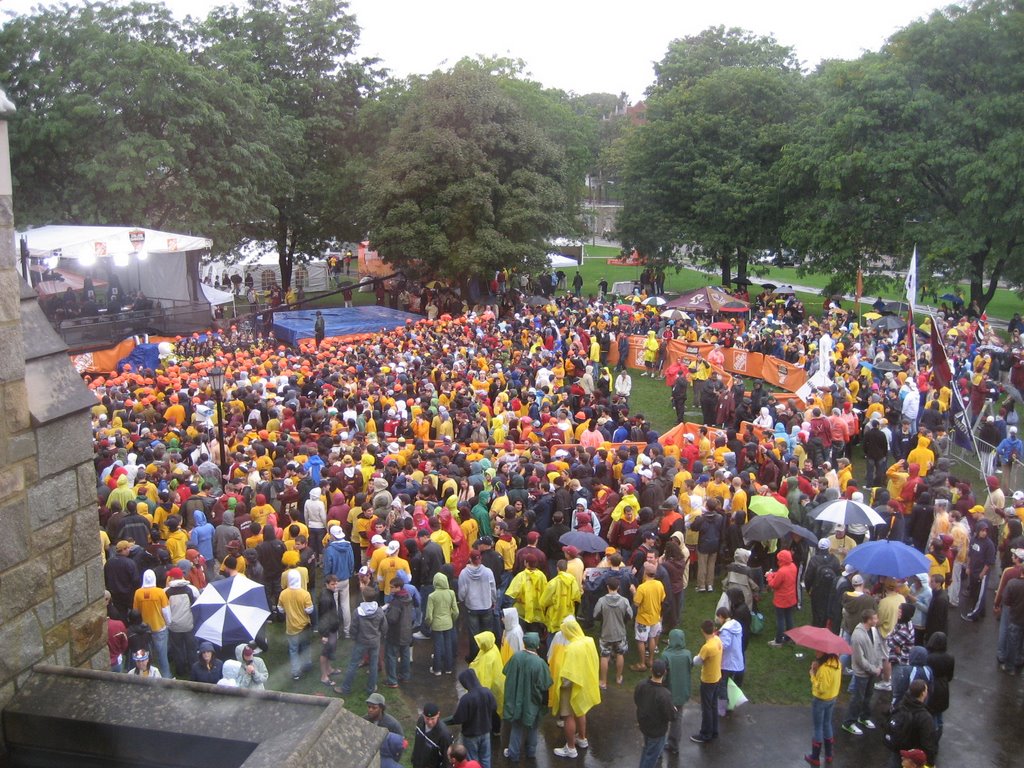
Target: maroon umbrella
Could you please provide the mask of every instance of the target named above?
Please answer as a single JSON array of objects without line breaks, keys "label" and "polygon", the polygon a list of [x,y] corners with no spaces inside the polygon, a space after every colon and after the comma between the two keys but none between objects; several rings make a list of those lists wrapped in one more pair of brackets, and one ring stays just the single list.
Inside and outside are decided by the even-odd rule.
[{"label": "maroon umbrella", "polygon": [[835,634],[826,628],[804,625],[789,630],[784,633],[797,644],[822,653],[839,655],[852,653],[850,645],[841,637]]}]

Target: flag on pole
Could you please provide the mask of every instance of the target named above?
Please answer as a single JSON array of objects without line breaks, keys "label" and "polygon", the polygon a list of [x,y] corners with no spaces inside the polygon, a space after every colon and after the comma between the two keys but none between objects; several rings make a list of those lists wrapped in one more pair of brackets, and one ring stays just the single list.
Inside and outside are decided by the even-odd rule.
[{"label": "flag on pole", "polygon": [[907,299],[912,313],[916,304],[917,284],[917,249],[915,244],[905,283]]},{"label": "flag on pole", "polygon": [[930,340],[933,375],[936,386],[941,388],[950,384],[952,380],[952,373],[944,346],[938,332],[937,322],[932,317],[931,324]]},{"label": "flag on pole", "polygon": [[964,406],[959,387],[953,386],[953,396],[950,408],[954,443],[963,449],[976,454],[978,449],[975,443],[970,417]]}]

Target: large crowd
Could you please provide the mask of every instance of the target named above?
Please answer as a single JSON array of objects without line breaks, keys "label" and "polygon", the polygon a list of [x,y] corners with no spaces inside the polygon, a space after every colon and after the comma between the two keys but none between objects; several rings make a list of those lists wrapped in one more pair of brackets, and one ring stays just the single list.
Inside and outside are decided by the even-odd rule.
[{"label": "large crowd", "polygon": [[[874,328],[829,300],[817,318],[791,296],[765,295],[742,320],[723,325],[714,318],[666,319],[656,306],[584,298],[575,292],[526,304],[506,296],[497,306],[417,322],[361,340],[318,339],[297,349],[234,333],[181,342],[158,368],[91,376],[99,515],[104,546],[112,670],[260,689],[268,682],[266,630],[228,648],[196,641],[192,605],[208,584],[241,576],[263,585],[272,622],[283,623],[292,679],[318,674],[326,690],[350,697],[359,681],[367,695],[368,717],[400,737],[383,739],[382,763],[401,758],[403,726],[388,714],[378,684],[397,690],[412,676],[411,647],[418,642],[432,651],[431,675],[456,674],[460,632],[471,661],[457,676],[466,693],[448,719],[433,702],[421,706],[412,757],[415,768],[491,766],[492,732],[502,719],[511,725],[504,756],[511,761],[536,755],[538,724],[549,711],[565,731],[556,755],[572,759],[590,746],[585,716],[623,676],[625,664],[650,676],[634,692],[643,745],[641,768],[680,748],[683,707],[691,697],[691,668],[699,667],[700,728],[689,739],[710,745],[743,685],[746,653],[770,602],[775,618],[774,648],[785,646],[796,609],[809,599],[813,621],[850,641],[851,655],[818,654],[810,671],[814,727],[808,764],[830,763],[834,754],[833,711],[845,674],[852,693],[841,727],[855,738],[874,728],[875,691],[892,691],[890,710],[912,713],[887,730],[895,766],[934,764],[955,664],[946,647],[949,606],[971,622],[985,616],[989,581],[998,580],[999,661],[1007,675],[1024,668],[1024,492],[1004,487],[1024,450],[1016,427],[1024,378],[1018,317],[1002,343],[982,318],[947,309],[931,319],[946,345],[950,375],[939,375],[927,336]],[[714,352],[728,346],[764,352],[826,376],[801,399],[721,371]],[[611,351],[624,358],[632,335],[643,337],[643,375],[661,380],[678,419],[701,425],[680,442],[667,440],[632,403],[632,375],[626,364],[609,365]],[[847,554],[868,539],[902,540],[928,555],[931,569],[907,580],[880,578],[843,565]],[[783,504],[792,522],[815,530],[817,545],[799,536],[750,543],[742,533],[758,496]],[[957,396],[979,421],[986,493],[972,486],[969,467],[954,460],[950,426]],[[868,503],[883,517],[880,527],[819,525],[812,510],[839,497]],[[681,629],[687,592],[722,592],[692,652]],[[667,342],[676,338],[715,344],[706,361],[667,360]],[[215,365],[228,374],[220,411],[209,378]],[[460,725],[461,743],[452,745],[450,724]],[[817,348],[827,336],[831,352],[824,361]]]}]

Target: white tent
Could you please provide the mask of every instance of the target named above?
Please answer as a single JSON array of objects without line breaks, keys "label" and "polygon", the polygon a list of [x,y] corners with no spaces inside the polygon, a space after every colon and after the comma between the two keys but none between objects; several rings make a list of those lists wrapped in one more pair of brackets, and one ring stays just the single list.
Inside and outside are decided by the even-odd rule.
[{"label": "white tent", "polygon": [[552,269],[580,267],[579,263],[574,259],[552,252],[547,255],[550,266]]},{"label": "white tent", "polygon": [[[247,275],[251,275],[257,290],[268,290],[273,285],[282,285],[276,244],[269,242],[250,241],[235,249],[234,253],[226,258],[215,260],[203,265],[201,272],[204,282],[211,285],[219,278],[223,287],[225,276],[239,275],[244,280]],[[293,267],[292,284],[296,286],[301,285],[305,291],[327,291],[330,287],[327,262],[323,259],[305,261],[305,254],[297,254],[297,260]]]},{"label": "white tent", "polygon": [[199,254],[212,246],[209,238],[153,230],[140,227],[53,225],[18,233],[17,238],[27,240],[29,256],[52,268],[64,268],[75,274],[102,279],[115,276],[125,291],[141,290],[147,297],[185,302],[205,302],[199,287]]}]

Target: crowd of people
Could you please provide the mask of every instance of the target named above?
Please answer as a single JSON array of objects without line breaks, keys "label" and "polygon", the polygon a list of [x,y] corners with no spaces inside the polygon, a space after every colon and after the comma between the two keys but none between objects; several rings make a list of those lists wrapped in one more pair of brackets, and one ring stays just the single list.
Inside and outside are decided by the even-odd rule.
[{"label": "crowd of people", "polygon": [[[626,308],[570,294],[543,303],[424,320],[356,343],[330,338],[292,350],[261,339],[183,345],[157,369],[91,377],[100,523],[105,553],[112,670],[257,688],[267,683],[266,633],[230,648],[196,644],[191,609],[201,589],[220,579],[243,576],[263,584],[272,621],[283,623],[293,680],[316,672],[327,689],[349,697],[364,674],[370,718],[394,732],[377,685],[399,690],[410,678],[413,643],[432,649],[431,675],[455,675],[460,632],[469,649],[469,666],[457,675],[466,692],[448,721],[462,729],[455,747],[435,704],[423,705],[412,755],[416,768],[477,762],[489,768],[495,723],[511,725],[506,759],[535,756],[538,724],[548,709],[566,735],[554,754],[571,759],[589,747],[586,717],[611,685],[620,686],[634,640],[632,669],[649,677],[634,690],[645,768],[680,747],[683,705],[690,699],[691,667],[699,667],[700,728],[689,739],[713,744],[733,690],[743,688],[746,654],[770,599],[777,620],[773,647],[785,647],[795,611],[809,596],[814,623],[846,637],[854,650],[849,658],[820,654],[810,669],[814,726],[809,765],[832,761],[832,712],[845,674],[852,694],[842,729],[855,738],[874,728],[874,691],[892,690],[893,711],[926,711],[892,737],[894,759],[935,761],[954,663],[947,649],[947,605],[972,622],[985,616],[989,581],[1000,577],[994,608],[1000,619],[1000,662],[1008,675],[1024,668],[1024,491],[1005,497],[999,472],[1019,460],[1015,413],[1024,379],[1018,332],[998,348],[982,319],[936,316],[937,336],[948,340],[949,378],[936,375],[934,353],[899,331],[876,331],[834,305],[811,317],[790,297],[765,301],[731,330],[714,330],[708,320],[670,321],[642,303]],[[800,399],[774,396],[761,381],[727,380],[713,353],[691,365],[666,357],[667,340],[675,338],[764,351],[816,372],[823,337],[832,339],[824,384]],[[645,374],[662,380],[679,417],[702,425],[678,446],[632,408],[628,368],[607,363],[632,335],[644,337]],[[999,432],[983,499],[950,455],[954,388],[960,389],[969,410]],[[903,541],[928,554],[932,570],[902,582],[854,572],[843,560],[860,542],[881,538]],[[741,532],[756,497],[771,497],[820,537],[816,547],[799,537],[749,543]],[[885,520],[882,526],[822,526],[812,518],[815,507],[841,497],[869,503]],[[722,592],[714,614],[702,622],[700,644],[690,651],[681,627],[688,592]],[[226,368],[221,444],[209,371]],[[403,742],[384,740],[381,760],[398,760]],[[347,646],[348,664],[335,668],[336,655]]]}]

